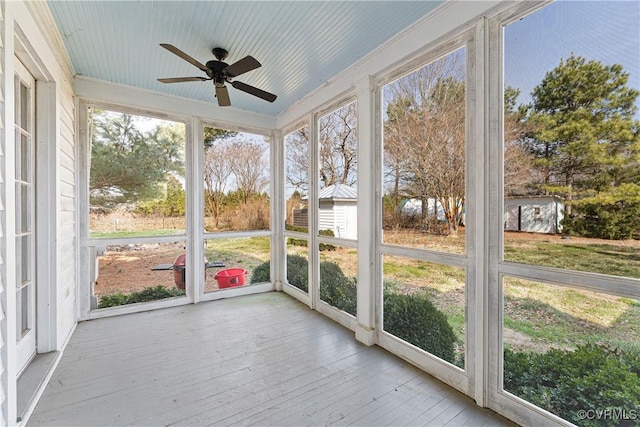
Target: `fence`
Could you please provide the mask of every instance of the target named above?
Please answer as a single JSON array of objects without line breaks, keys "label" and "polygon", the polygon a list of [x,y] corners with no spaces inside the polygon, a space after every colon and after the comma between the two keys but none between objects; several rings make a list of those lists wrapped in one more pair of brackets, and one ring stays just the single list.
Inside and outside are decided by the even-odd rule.
[{"label": "fence", "polygon": [[100,215],[90,214],[90,227],[91,231],[98,232],[133,231],[168,229],[185,230],[186,226],[186,222],[184,217],[139,217],[129,214],[120,214]]}]

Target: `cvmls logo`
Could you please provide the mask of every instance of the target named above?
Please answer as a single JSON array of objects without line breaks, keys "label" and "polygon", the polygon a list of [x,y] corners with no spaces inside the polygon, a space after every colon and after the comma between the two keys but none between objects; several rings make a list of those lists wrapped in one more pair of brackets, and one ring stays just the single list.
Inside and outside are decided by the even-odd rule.
[{"label": "cvmls logo", "polygon": [[592,410],[582,410],[578,411],[578,416],[580,419],[599,420],[636,420],[638,415],[636,409],[628,410],[621,408],[597,408]]}]

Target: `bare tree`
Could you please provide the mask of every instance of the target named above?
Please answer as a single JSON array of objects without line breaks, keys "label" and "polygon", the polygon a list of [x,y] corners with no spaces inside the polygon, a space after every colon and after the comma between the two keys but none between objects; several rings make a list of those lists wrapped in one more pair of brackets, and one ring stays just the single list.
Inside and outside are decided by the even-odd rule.
[{"label": "bare tree", "polygon": [[516,102],[520,92],[518,89],[507,86],[504,93],[504,191],[505,195],[523,195],[529,192],[532,184],[539,173],[534,170],[533,163],[533,158],[526,143],[526,136],[529,131],[531,126],[525,122],[526,109],[522,108],[516,109]]},{"label": "bare tree", "polygon": [[225,196],[225,191],[232,173],[232,165],[230,161],[230,147],[219,142],[205,150],[203,172],[204,176],[205,206],[208,212],[213,218],[215,227],[219,227],[219,220]]},{"label": "bare tree", "polygon": [[320,162],[320,176],[321,186],[325,188],[338,183],[354,185],[357,179],[357,104],[353,102],[319,119],[319,132],[320,146],[319,150]]},{"label": "bare tree", "polygon": [[[393,104],[389,105],[387,112],[387,119],[384,126],[384,167],[383,171],[384,177],[385,187],[390,189],[393,202],[393,209],[395,214],[403,196],[402,189],[407,186],[407,177],[409,173],[408,166],[408,160],[405,151],[411,140],[415,135],[406,132],[406,128],[417,129],[417,122],[412,126],[408,126],[411,121],[417,119],[417,115],[412,111],[411,100],[404,100],[400,98]],[[404,122],[407,126],[399,125]]]},{"label": "bare tree", "polygon": [[308,165],[309,141],[308,134],[309,130],[308,125],[302,128],[289,134],[285,138],[286,150],[286,180],[292,193],[296,192],[303,196],[307,196],[309,188],[309,169]]},{"label": "bare tree", "polygon": [[385,158],[392,159],[396,165],[402,165],[401,176],[397,181],[406,183],[405,194],[420,198],[422,202],[422,227],[426,231],[428,203],[429,199],[436,199],[443,208],[449,235],[456,235],[464,211],[465,193],[465,56],[464,50],[458,50],[388,85],[384,90],[388,103],[385,127]]},{"label": "bare tree", "polygon": [[268,160],[264,156],[266,149],[264,146],[256,142],[245,139],[234,139],[229,147],[228,157],[235,180],[237,189],[240,195],[242,202],[246,204],[251,196],[259,194],[264,190],[268,182]]}]

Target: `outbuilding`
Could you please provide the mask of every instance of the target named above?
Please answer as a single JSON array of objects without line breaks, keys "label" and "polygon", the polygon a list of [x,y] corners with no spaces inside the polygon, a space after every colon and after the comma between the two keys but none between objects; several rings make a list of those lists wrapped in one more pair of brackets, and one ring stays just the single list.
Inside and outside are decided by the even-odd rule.
[{"label": "outbuilding", "polygon": [[561,198],[554,195],[543,195],[539,196],[531,196],[505,197],[504,214],[504,229],[507,231],[518,231],[555,234],[562,232],[562,227],[561,222],[563,218],[564,206]]},{"label": "outbuilding", "polygon": [[328,229],[333,231],[335,237],[351,239],[357,239],[357,190],[345,184],[334,184],[319,191],[319,230],[324,230]]}]

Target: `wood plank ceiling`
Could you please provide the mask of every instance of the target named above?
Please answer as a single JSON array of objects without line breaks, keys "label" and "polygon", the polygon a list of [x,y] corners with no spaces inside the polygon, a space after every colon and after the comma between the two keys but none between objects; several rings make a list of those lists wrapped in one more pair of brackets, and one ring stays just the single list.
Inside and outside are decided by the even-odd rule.
[{"label": "wood plank ceiling", "polygon": [[240,76],[237,80],[279,95],[273,104],[227,86],[233,107],[266,115],[276,116],[304,96],[342,72],[436,8],[442,1],[156,1],[69,1],[55,0],[48,3],[69,54],[76,74],[101,80],[211,103],[212,108],[218,108],[211,81],[167,84],[159,83],[156,78],[191,76],[205,76],[204,72],[160,47],[160,43],[171,43],[202,63],[214,59],[211,48],[222,47],[230,52],[225,62],[230,64],[250,54],[262,63],[262,67]]}]

